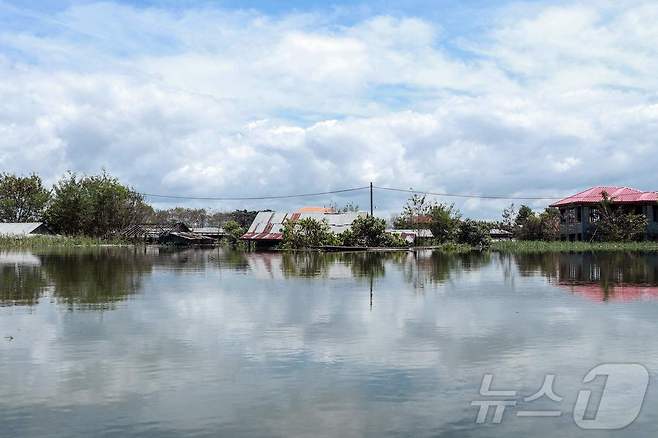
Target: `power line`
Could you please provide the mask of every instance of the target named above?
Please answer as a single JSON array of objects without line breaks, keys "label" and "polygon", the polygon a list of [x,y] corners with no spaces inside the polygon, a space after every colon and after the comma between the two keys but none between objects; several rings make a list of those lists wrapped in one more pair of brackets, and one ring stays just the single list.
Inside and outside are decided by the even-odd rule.
[{"label": "power line", "polygon": [[251,200],[263,200],[282,199],[297,198],[318,196],[341,193],[359,191],[369,189],[369,185],[364,187],[361,187],[344,189],[322,192],[298,194],[284,195],[260,196],[252,196],[242,197],[232,196],[210,197],[185,196],[177,195],[166,195],[160,194],[140,193],[140,194],[147,197],[152,197],[174,199],[197,200],[226,201]]},{"label": "power line", "polygon": [[416,193],[439,196],[446,197],[464,198],[485,199],[515,200],[553,200],[562,199],[562,197],[532,196],[516,196],[494,195],[459,194],[441,193],[420,190],[385,187],[374,186],[375,189],[389,191],[411,193]]},{"label": "power line", "polygon": [[415,193],[446,197],[481,199],[516,200],[553,200],[562,199],[562,197],[534,196],[517,196],[495,195],[462,194],[444,193],[435,192],[420,190],[373,186],[367,186],[319,192],[298,194],[278,195],[250,196],[208,196],[204,197],[200,196],[173,195],[146,193],[139,193],[146,197],[172,199],[219,201],[266,200],[286,199],[311,197],[359,191],[374,189],[378,190],[408,193]]}]

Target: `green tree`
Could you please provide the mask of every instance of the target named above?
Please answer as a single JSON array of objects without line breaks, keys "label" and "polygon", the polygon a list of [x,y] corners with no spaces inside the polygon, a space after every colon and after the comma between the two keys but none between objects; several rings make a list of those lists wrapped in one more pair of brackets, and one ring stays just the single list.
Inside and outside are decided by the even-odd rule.
[{"label": "green tree", "polygon": [[488,225],[485,223],[469,219],[465,220],[460,222],[457,231],[457,242],[476,247],[477,246],[484,248],[490,247],[491,240]]},{"label": "green tree", "polygon": [[178,207],[156,211],[152,219],[153,222],[164,224],[170,224],[182,222],[191,227],[203,227],[208,225],[209,221],[209,217],[205,209],[199,209]]},{"label": "green tree", "polygon": [[545,209],[545,211],[541,213],[539,217],[541,222],[542,236],[542,240],[550,241],[554,241],[560,239],[560,213],[559,209],[550,207]]},{"label": "green tree", "polygon": [[515,226],[518,213],[514,203],[512,203],[509,207],[505,208],[502,213],[502,220],[499,225],[500,228],[507,231],[512,232],[514,231]]},{"label": "green tree", "polygon": [[530,218],[535,216],[534,212],[531,208],[526,205],[521,205],[515,218],[514,221],[515,228],[522,228]]},{"label": "green tree", "polygon": [[614,200],[604,192],[603,199],[600,203],[596,213],[598,217],[595,224],[594,238],[603,241],[630,241],[641,240],[645,235],[647,228],[647,219],[645,215],[632,213],[624,210],[623,207],[614,204]]},{"label": "green tree", "polygon": [[242,235],[244,235],[245,231],[236,221],[231,220],[224,224],[223,229],[227,236],[226,238],[229,244],[233,246],[237,245],[241,240]]},{"label": "green tree", "polygon": [[431,207],[430,203],[426,201],[426,195],[413,194],[408,200],[404,207],[401,215],[394,221],[394,227],[398,229],[413,229],[417,230],[421,228],[426,228],[427,224],[422,222],[424,217],[428,214]]},{"label": "green tree", "polygon": [[50,192],[44,188],[40,177],[34,174],[27,177],[21,177],[11,174],[4,173],[0,175],[0,222],[34,222],[42,220],[44,210],[50,198]]},{"label": "green tree", "polygon": [[346,230],[337,237],[342,246],[390,247],[401,247],[406,246],[406,242],[398,236],[386,232],[386,220],[370,216],[359,216],[352,222],[350,230]]},{"label": "green tree", "polygon": [[130,225],[143,222],[153,211],[144,201],[141,195],[130,188],[123,185],[115,178],[104,172],[100,175],[79,177],[73,173],[69,173],[54,186],[52,199],[45,213],[45,217],[48,223],[58,232],[69,235],[86,235],[96,237],[108,237],[112,234]]},{"label": "green tree", "polygon": [[429,211],[430,221],[429,228],[434,236],[435,240],[439,243],[445,243],[455,240],[461,218],[461,213],[451,204],[449,205],[440,203],[431,207]]},{"label": "green tree", "polygon": [[283,229],[282,246],[288,249],[296,249],[316,247],[325,245],[329,245],[337,243],[337,239],[332,233],[328,224],[325,220],[320,221],[313,218],[304,218],[296,221],[288,220],[284,223]]}]

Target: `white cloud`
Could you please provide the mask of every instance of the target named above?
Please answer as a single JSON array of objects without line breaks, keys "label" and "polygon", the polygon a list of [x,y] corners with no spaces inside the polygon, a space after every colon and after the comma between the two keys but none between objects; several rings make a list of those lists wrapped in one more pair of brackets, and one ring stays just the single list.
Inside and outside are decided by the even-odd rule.
[{"label": "white cloud", "polygon": [[[366,185],[371,179],[378,185],[439,191],[499,194],[567,194],[590,185],[605,183],[654,189],[658,132],[656,19],[658,6],[651,2],[580,3],[573,5],[510,8],[485,32],[461,41],[462,54],[448,48],[454,41],[435,24],[419,18],[378,16],[347,25],[311,13],[271,17],[252,12],[230,12],[217,9],[141,9],[104,3],[73,7],[53,17],[44,17],[32,28],[0,32],[0,170],[28,173],[35,170],[51,181],[68,169],[93,172],[103,167],[143,191],[206,195],[220,194],[241,195],[293,193]],[[496,216],[501,202],[457,203],[472,216]],[[381,213],[399,208],[404,196],[382,195],[377,207]],[[248,208],[283,207],[303,202],[328,203],[329,199],[243,205]],[[220,204],[217,208],[235,208],[238,204]]]}]

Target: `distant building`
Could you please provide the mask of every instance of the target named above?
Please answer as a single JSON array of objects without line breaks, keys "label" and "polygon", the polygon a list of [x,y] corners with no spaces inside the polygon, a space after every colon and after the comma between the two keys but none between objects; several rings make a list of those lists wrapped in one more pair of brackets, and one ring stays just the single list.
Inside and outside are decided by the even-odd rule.
[{"label": "distant building", "polygon": [[54,235],[55,233],[47,226],[43,223],[39,222],[33,223],[0,223],[0,236],[19,237],[25,237],[39,235]]},{"label": "distant building", "polygon": [[489,233],[492,240],[496,241],[507,240],[512,240],[514,237],[513,233],[509,231],[501,229],[499,229],[493,228],[495,229],[491,229]]},{"label": "distant building", "polygon": [[363,217],[368,214],[364,212],[357,212],[335,213],[331,209],[332,213],[316,212],[304,212],[301,209],[293,213],[271,212],[259,212],[248,230],[242,237],[243,240],[251,241],[264,246],[275,244],[283,239],[283,228],[285,221],[289,220],[294,221],[307,218],[312,218],[321,221],[325,220],[328,224],[332,233],[338,234],[351,228],[352,222],[358,217]]},{"label": "distant building", "polygon": [[612,203],[628,212],[645,215],[648,223],[647,238],[658,238],[658,192],[646,192],[624,187],[603,186],[589,189],[561,200],[549,206],[560,209],[560,239],[565,240],[577,241],[584,240],[590,240],[595,229],[594,225],[598,217],[597,212],[605,192]]},{"label": "distant building", "polygon": [[385,231],[394,235],[398,235],[408,243],[411,244],[416,243],[414,242],[428,241],[434,238],[433,233],[428,229],[420,229],[416,230],[408,229],[389,229]]}]

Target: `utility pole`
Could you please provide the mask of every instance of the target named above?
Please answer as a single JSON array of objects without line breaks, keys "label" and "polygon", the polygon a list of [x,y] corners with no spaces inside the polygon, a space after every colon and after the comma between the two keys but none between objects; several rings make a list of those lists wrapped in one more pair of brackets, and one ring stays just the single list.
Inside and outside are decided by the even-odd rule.
[{"label": "utility pole", "polygon": [[371,217],[374,217],[373,204],[373,184],[374,183],[370,182],[370,213]]}]

